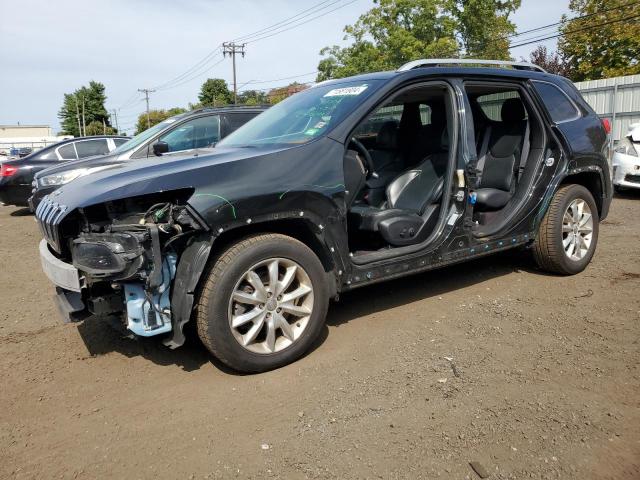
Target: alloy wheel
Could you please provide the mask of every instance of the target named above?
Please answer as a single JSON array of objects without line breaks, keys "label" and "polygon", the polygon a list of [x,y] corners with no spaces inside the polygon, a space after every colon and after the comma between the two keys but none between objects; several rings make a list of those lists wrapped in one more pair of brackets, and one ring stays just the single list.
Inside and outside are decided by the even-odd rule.
[{"label": "alloy wheel", "polygon": [[291,346],[305,331],[312,313],[314,300],[313,288],[309,275],[299,264],[292,260],[283,258],[272,258],[257,263],[245,272],[237,283],[230,298],[228,316],[230,329],[238,343],[246,349],[256,354],[270,354],[279,352]]},{"label": "alloy wheel", "polygon": [[589,205],[582,198],[576,198],[568,206],[563,216],[562,231],[562,239],[564,251],[568,258],[574,261],[582,260],[588,253],[592,243],[593,227],[593,217]]}]

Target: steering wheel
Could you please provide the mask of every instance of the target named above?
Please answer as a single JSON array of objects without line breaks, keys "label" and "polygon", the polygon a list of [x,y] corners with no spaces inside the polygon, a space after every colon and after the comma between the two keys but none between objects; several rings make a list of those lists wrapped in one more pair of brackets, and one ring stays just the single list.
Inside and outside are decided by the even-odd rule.
[{"label": "steering wheel", "polygon": [[375,171],[373,162],[372,158],[370,154],[364,145],[358,140],[354,137],[352,137],[349,142],[349,145],[354,147],[355,150],[364,157],[366,170],[367,170],[366,178],[378,178],[378,175]]}]

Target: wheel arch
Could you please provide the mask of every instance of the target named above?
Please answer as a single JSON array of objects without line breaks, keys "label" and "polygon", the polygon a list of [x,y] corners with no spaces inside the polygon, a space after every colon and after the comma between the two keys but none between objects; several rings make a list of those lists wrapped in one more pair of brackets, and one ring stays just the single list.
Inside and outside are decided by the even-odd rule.
[{"label": "wheel arch", "polygon": [[173,324],[172,335],[163,342],[173,349],[184,344],[185,338],[182,332],[185,324],[190,321],[193,307],[200,292],[205,274],[222,251],[231,245],[249,236],[267,233],[278,233],[296,239],[310,248],[319,259],[325,271],[330,297],[336,297],[340,287],[339,279],[342,271],[338,265],[340,260],[335,249],[331,250],[310,220],[301,218],[281,218],[281,219],[242,225],[219,232],[217,236],[210,232],[200,234],[181,254],[172,291],[171,301],[173,310]]},{"label": "wheel arch", "polygon": [[569,184],[577,184],[586,188],[592,195],[598,209],[599,217],[602,217],[605,193],[603,187],[602,172],[594,170],[592,171],[584,171],[573,173],[569,173],[560,183],[557,188]]}]

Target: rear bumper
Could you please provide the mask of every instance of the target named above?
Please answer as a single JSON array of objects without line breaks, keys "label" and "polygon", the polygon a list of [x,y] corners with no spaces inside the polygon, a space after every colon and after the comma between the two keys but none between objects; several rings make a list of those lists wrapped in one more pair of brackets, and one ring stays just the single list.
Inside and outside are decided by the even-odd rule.
[{"label": "rear bumper", "polygon": [[0,202],[7,205],[13,205],[25,207],[28,206],[28,199],[31,194],[31,185],[2,185],[0,188]]}]

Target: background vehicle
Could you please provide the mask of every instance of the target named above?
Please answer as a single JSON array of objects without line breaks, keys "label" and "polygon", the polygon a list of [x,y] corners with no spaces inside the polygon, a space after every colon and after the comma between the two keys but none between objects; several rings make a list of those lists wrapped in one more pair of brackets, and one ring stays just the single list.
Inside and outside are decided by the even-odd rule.
[{"label": "background vehicle", "polygon": [[613,184],[616,189],[621,191],[625,189],[640,189],[640,124],[631,124],[627,135],[621,140],[615,149],[612,160],[612,170],[613,168],[612,180]]},{"label": "background vehicle", "polygon": [[[43,269],[57,287],[59,303],[68,320],[79,320],[89,314],[120,313],[127,328],[139,336],[164,335],[164,343],[173,348],[184,344],[183,324],[195,320],[200,338],[213,355],[236,370],[256,373],[295,361],[309,349],[322,329],[329,300],[343,291],[517,247],[530,247],[541,269],[561,274],[575,274],[586,268],[596,249],[600,219],[607,217],[612,191],[606,154],[607,136],[600,120],[570,82],[530,64],[479,60],[418,60],[391,72],[382,72],[320,83],[274,106],[219,143],[216,149],[195,156],[183,155],[162,162],[143,160],[82,177],[43,200],[36,213],[45,237],[40,246]],[[462,68],[451,64],[496,64],[502,68]]]},{"label": "background vehicle", "polygon": [[36,173],[49,167],[65,162],[109,153],[129,140],[129,137],[117,136],[90,136],[65,140],[43,148],[22,158],[9,161],[3,161],[0,169],[0,203],[27,207],[32,188],[32,182]]},{"label": "background vehicle", "polygon": [[213,146],[220,140],[268,108],[261,106],[229,106],[218,108],[204,108],[171,117],[139,134],[106,156],[67,164],[48,169],[36,175],[35,189],[31,201],[31,206],[34,210],[42,198],[61,186],[82,175],[106,168],[123,161],[162,156],[169,157]]}]

